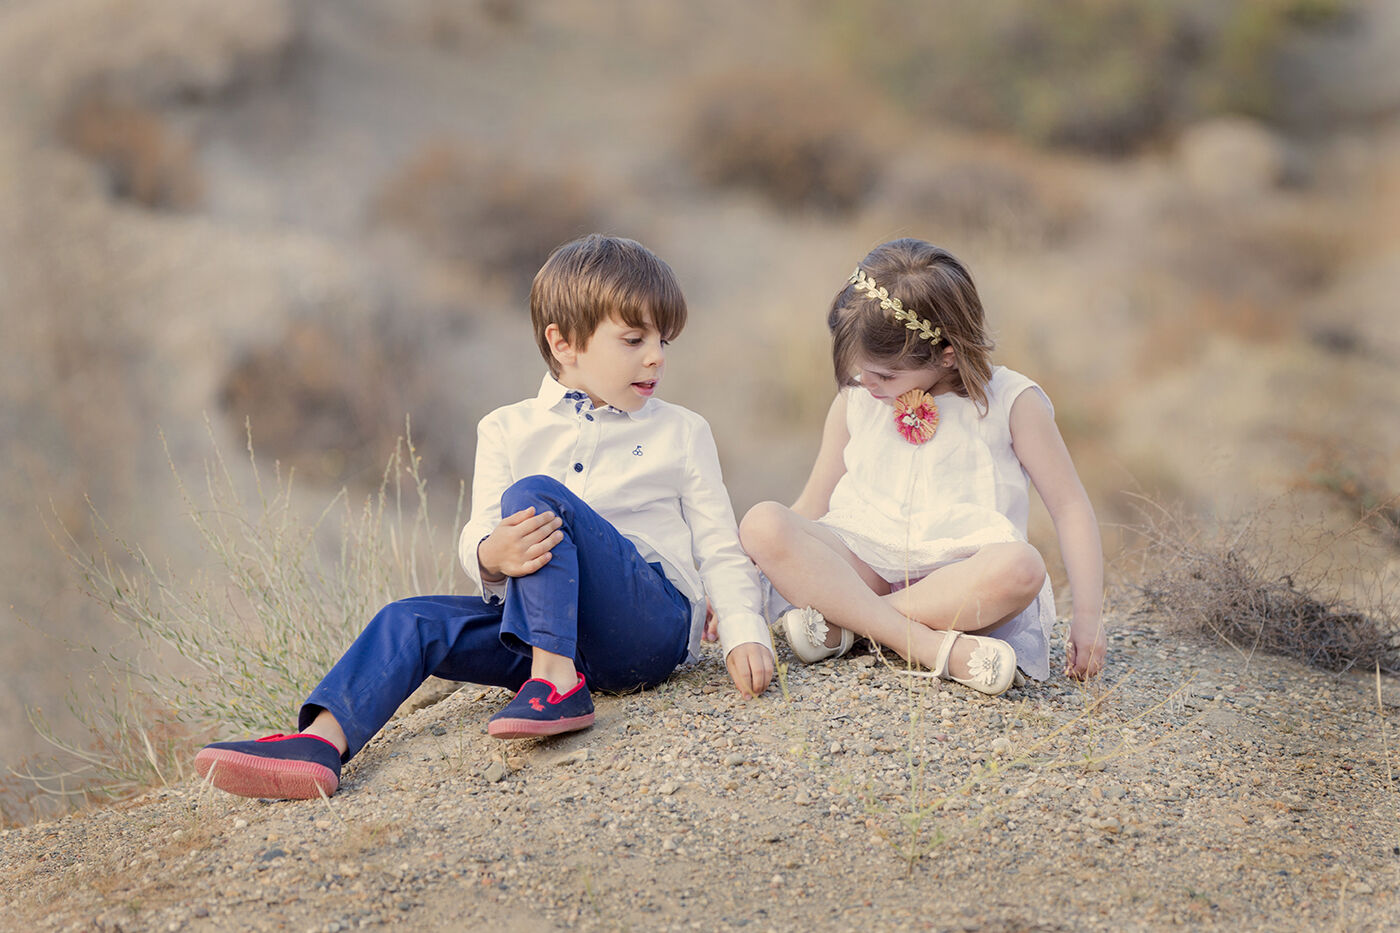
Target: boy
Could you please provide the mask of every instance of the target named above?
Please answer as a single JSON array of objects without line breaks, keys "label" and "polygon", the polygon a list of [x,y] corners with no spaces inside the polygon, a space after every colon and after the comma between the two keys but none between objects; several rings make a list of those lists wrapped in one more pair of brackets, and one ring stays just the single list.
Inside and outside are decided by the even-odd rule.
[{"label": "boy", "polygon": [[488,733],[503,738],[549,735],[585,728],[595,720],[588,686],[620,693],[658,685],[717,630],[734,684],[745,697],[761,695],[772,678],[774,659],[755,570],[742,549],[708,424],[696,414],[653,397],[664,371],[665,347],[686,324],[686,303],[670,267],[635,241],[593,234],[564,245],[551,255],[534,280],[529,301],[535,336],[549,369],[537,396],[492,412],[480,422],[470,518],[459,539],[459,557],[483,596],[439,596],[404,599],[383,608],[300,708],[298,735],[209,744],[195,756],[197,772],[221,789],[244,796],[297,799],[335,793],[342,763],[356,754],[428,675],[516,689],[516,696],[489,720]]}]

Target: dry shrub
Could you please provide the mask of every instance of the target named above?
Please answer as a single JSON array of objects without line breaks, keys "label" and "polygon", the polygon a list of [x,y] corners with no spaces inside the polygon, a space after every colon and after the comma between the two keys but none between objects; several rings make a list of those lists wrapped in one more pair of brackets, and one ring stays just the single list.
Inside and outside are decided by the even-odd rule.
[{"label": "dry shrub", "polygon": [[478,267],[485,276],[503,280],[514,287],[527,287],[551,251],[561,243],[605,226],[589,185],[577,174],[554,174],[526,167],[518,158],[495,155],[439,141],[421,148],[385,186],[377,197],[374,212],[376,221],[408,231],[430,251],[449,260],[468,262]]},{"label": "dry shrub", "polygon": [[1144,305],[1151,308],[1137,366],[1147,372],[1175,366],[1199,353],[1201,334],[1226,334],[1250,344],[1284,341],[1307,335],[1301,333],[1308,299],[1324,290],[1345,266],[1349,239],[1345,218],[1306,199],[1279,198],[1272,203],[1203,198],[1199,194],[1185,193],[1165,201],[1156,217],[1154,238],[1142,249],[1147,263],[1170,277],[1144,296]]},{"label": "dry shrub", "polygon": [[470,56],[484,53],[488,49],[499,45],[503,37],[528,25],[535,8],[521,0],[396,0],[392,3],[370,4],[356,14],[363,20],[358,27],[370,31],[388,44],[428,45],[441,52]]},{"label": "dry shrub", "polygon": [[958,159],[911,180],[903,180],[897,185],[886,185],[885,200],[904,217],[916,218],[919,226],[933,225],[968,236],[983,236],[1011,246],[1042,246],[1061,243],[1075,233],[1083,219],[1083,208],[1062,190],[1048,190],[1019,169],[994,159]]},{"label": "dry shrub", "polygon": [[1279,199],[1271,203],[1239,203],[1230,199],[1190,195],[1165,203],[1157,219],[1163,253],[1156,261],[1203,288],[1228,296],[1250,296],[1270,304],[1284,304],[1302,294],[1314,293],[1327,286],[1347,260],[1352,218],[1305,200]]},{"label": "dry shrub", "polygon": [[[30,783],[13,773],[0,775],[0,830],[14,828],[35,822],[54,812],[55,808],[51,806],[38,794]],[[30,766],[30,762],[21,762],[18,767],[20,771]]]},{"label": "dry shrub", "polygon": [[89,96],[73,108],[60,127],[61,135],[67,144],[83,155],[95,161],[104,171],[110,190],[115,197],[129,199],[152,209],[189,210],[200,202],[203,186],[193,149],[189,142],[175,133],[157,112],[138,105]]},{"label": "dry shrub", "polygon": [[1331,494],[1359,521],[1367,525],[1387,544],[1393,548],[1400,549],[1400,496],[1389,487],[1377,467],[1354,462],[1344,464],[1337,453],[1333,452],[1311,470],[1309,480],[1312,485]]},{"label": "dry shrub", "polygon": [[870,126],[868,108],[859,104],[848,90],[806,75],[747,71],[727,74],[705,82],[692,92],[692,100],[683,105],[688,112],[687,152],[698,175],[709,184],[756,190],[784,209],[812,208],[845,213],[859,206],[878,180],[881,158],[878,127]]},{"label": "dry shrub", "polygon": [[[1324,670],[1343,672],[1354,667],[1400,672],[1400,631],[1392,600],[1377,597],[1366,608],[1353,605],[1339,595],[1343,582],[1334,574],[1329,578],[1310,569],[1309,555],[1286,557],[1273,550],[1250,523],[1210,533],[1156,505],[1146,506],[1142,525],[1135,529],[1144,537],[1157,568],[1140,587],[1143,610],[1174,625],[1211,634],[1249,655],[1257,650],[1296,659]],[[1326,542],[1316,542],[1312,553],[1319,553]]]},{"label": "dry shrub", "polygon": [[833,5],[831,16],[833,39],[853,68],[878,80],[913,113],[984,129],[1008,131],[1032,140],[1107,153],[1125,153],[1179,125],[1216,113],[1243,113],[1266,119],[1280,118],[1288,104],[1284,64],[1291,49],[1308,36],[1347,22],[1353,0],[1188,0],[1166,4],[1156,0],[1066,0],[1048,4],[1033,0],[953,0],[938,4],[908,4],[895,0],[872,0],[864,5]]},{"label": "dry shrub", "polygon": [[427,5],[425,17],[427,34],[435,46],[449,50],[472,48],[474,43],[483,45],[494,38],[502,30],[518,29],[526,23],[530,11],[521,0],[481,0],[475,5],[465,4],[458,0],[432,0]]},{"label": "dry shrub", "polygon": [[376,478],[402,431],[403,416],[419,398],[417,374],[424,372],[423,349],[388,326],[354,325],[322,317],[293,321],[278,339],[245,352],[225,375],[219,396],[222,409],[234,424],[252,423],[259,437],[259,450],[313,482],[363,484]]}]

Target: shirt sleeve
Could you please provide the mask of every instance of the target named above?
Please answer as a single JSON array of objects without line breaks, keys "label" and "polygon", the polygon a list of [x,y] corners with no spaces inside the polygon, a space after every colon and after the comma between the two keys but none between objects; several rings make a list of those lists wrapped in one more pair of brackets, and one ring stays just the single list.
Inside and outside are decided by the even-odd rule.
[{"label": "shirt sleeve", "polygon": [[477,586],[482,596],[496,602],[505,598],[505,580],[498,583],[484,582],[477,554],[478,544],[495,529],[501,520],[500,503],[504,492],[514,480],[504,441],[504,429],[498,420],[489,415],[478,424],[476,453],[472,485],[471,514],[459,537],[459,558],[467,575]]},{"label": "shirt sleeve", "polygon": [[705,594],[709,599],[717,618],[719,639],[725,656],[737,645],[755,641],[773,651],[769,629],[762,615],[761,591],[756,568],[741,547],[731,503],[723,481],[716,446],[708,423],[696,415],[696,424],[689,434],[681,493],[682,514],[691,533],[692,555],[699,570]]},{"label": "shirt sleeve", "polygon": [[1009,423],[1011,408],[1018,397],[1027,390],[1033,390],[1050,406],[1052,417],[1054,413],[1053,404],[1043,389],[1035,382],[1023,374],[1000,366],[994,376],[993,382],[990,388],[1003,419]]}]

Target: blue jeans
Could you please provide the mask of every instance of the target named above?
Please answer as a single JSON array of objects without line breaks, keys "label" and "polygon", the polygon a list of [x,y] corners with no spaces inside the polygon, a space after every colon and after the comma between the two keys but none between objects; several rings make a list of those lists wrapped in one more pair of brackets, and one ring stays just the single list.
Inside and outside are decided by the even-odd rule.
[{"label": "blue jeans", "polygon": [[492,602],[477,596],[426,596],[395,601],[382,609],[306,700],[299,713],[299,728],[306,728],[322,708],[332,712],[349,741],[346,762],[383,727],[401,703],[429,676],[518,689],[530,677],[532,646],[572,658],[591,688],[611,692],[628,692],[661,684],[687,655],[691,623],[691,603],[667,580],[659,564],[645,562],[633,544],[556,479],[532,475],[513,484],[502,496],[503,516],[534,505],[537,514],[549,510],[562,518],[563,540],[552,549],[552,559],[533,575],[508,579],[504,602]]}]

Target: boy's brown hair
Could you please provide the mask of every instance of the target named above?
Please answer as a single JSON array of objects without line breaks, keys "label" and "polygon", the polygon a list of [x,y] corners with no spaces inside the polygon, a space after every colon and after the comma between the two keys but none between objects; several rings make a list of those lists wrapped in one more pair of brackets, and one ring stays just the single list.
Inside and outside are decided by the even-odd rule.
[{"label": "boy's brown hair", "polygon": [[633,328],[653,323],[664,340],[671,341],[683,330],[688,313],[684,296],[670,266],[641,244],[630,239],[592,233],[562,245],[551,254],[534,278],[530,295],[531,318],[537,344],[554,377],[561,373],[544,332],[550,323],[556,324],[564,337],[578,349],[583,350],[602,321],[614,316]]}]

